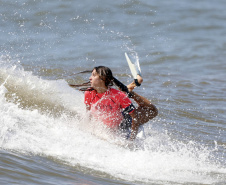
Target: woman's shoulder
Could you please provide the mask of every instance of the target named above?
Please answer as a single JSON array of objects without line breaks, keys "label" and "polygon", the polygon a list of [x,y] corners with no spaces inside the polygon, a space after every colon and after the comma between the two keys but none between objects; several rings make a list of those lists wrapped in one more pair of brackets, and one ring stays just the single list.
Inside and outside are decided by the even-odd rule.
[{"label": "woman's shoulder", "polygon": [[123,92],[119,90],[112,88],[110,88],[111,94],[122,96],[123,96],[123,97],[127,95]]}]

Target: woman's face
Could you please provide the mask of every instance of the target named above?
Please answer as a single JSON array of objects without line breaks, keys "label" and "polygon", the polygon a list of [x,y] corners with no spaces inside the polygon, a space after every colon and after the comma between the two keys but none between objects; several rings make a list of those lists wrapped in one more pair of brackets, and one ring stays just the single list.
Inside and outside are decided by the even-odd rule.
[{"label": "woman's face", "polygon": [[98,73],[97,73],[95,68],[92,72],[92,73],[89,79],[90,80],[91,86],[92,87],[97,90],[99,89],[97,88],[106,88],[105,83],[100,77]]}]

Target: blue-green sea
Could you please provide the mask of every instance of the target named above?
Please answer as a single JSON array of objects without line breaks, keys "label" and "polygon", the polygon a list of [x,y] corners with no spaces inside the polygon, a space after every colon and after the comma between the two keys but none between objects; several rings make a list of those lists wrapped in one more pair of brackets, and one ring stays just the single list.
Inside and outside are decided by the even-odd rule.
[{"label": "blue-green sea", "polygon": [[[222,185],[226,183],[226,47],[226,10],[226,1],[222,0],[213,1],[207,0],[158,1],[154,0],[118,0],[112,1],[90,0],[22,0],[18,1],[0,0],[0,185],[64,185],[85,184],[89,185],[102,184],[126,184],[176,185],[180,184],[193,185],[209,184]],[[125,58],[125,51],[133,61],[139,60],[144,81],[135,91],[147,98],[159,109],[159,115],[144,125],[144,135],[138,138],[132,143],[113,134],[100,123],[89,119],[85,109],[83,93],[77,89],[72,88],[67,84],[76,84],[87,82],[90,74],[78,73],[85,70],[91,70],[96,66],[102,65],[110,67],[115,77],[127,85],[133,80]]]}]

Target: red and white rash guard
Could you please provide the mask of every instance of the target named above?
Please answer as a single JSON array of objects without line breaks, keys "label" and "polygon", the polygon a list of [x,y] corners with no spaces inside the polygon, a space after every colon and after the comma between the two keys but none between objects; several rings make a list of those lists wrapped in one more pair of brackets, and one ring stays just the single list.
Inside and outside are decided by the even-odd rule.
[{"label": "red and white rash guard", "polygon": [[123,114],[128,114],[133,112],[135,108],[131,101],[127,96],[127,95],[120,91],[112,88],[110,88],[104,93],[99,93],[98,94],[96,90],[90,91],[85,91],[85,97],[84,102],[85,104],[90,106],[91,115],[96,119],[101,121],[105,124],[112,128],[115,128],[119,126],[123,119]]}]

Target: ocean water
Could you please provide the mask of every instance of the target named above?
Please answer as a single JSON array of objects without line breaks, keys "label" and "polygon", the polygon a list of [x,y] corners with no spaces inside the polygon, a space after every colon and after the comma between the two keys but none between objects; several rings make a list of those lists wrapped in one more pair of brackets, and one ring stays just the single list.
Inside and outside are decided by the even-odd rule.
[{"label": "ocean water", "polygon": [[[0,0],[0,145],[0,184],[6,185],[10,184],[31,185],[46,184],[50,185],[63,184],[159,184],[213,184],[222,185],[226,183],[226,62],[226,23],[226,2],[222,0],[214,1],[195,0],[172,1],[141,0],[103,1],[97,0],[89,1],[55,0],[57,1],[29,0],[14,1]],[[83,93],[68,86],[88,81],[89,74],[76,74],[81,71],[90,70],[97,65],[104,65],[110,67],[117,78],[125,84],[131,83],[132,78],[124,56],[125,51],[133,61],[139,60],[144,81],[141,87],[134,90],[150,100],[159,108],[159,116],[144,125],[144,135],[138,138],[132,143],[117,137],[99,123],[88,120],[83,101]]]}]

